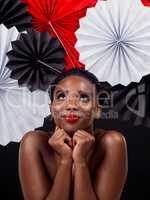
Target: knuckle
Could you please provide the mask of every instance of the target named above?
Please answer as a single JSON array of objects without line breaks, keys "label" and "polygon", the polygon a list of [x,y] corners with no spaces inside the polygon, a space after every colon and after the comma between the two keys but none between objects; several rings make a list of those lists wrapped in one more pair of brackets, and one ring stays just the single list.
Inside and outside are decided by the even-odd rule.
[{"label": "knuckle", "polygon": [[53,142],[49,139],[48,142],[50,144]]},{"label": "knuckle", "polygon": [[78,129],[74,134],[75,135],[79,133]]},{"label": "knuckle", "polygon": [[95,138],[93,136],[91,139],[92,142],[95,142]]},{"label": "knuckle", "polygon": [[57,145],[57,141],[55,141],[51,142],[52,147],[53,146],[56,146]]},{"label": "knuckle", "polygon": [[79,144],[85,144],[87,142],[85,141],[80,141]]}]

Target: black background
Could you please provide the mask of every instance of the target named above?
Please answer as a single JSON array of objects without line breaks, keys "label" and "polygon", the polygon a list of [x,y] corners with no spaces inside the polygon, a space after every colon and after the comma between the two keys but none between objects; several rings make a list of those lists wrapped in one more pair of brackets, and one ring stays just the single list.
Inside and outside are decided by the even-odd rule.
[{"label": "black background", "polygon": [[[104,121],[96,124],[96,126],[102,127],[107,129],[115,129],[122,132],[125,137],[127,143],[128,151],[129,168],[127,180],[124,189],[121,200],[146,200],[150,199],[150,129],[141,126],[133,127],[131,125],[117,121]],[[19,180],[18,173],[18,159],[19,143],[11,142],[6,146],[0,146],[0,199],[8,200],[12,199],[19,200],[23,199]],[[109,128],[108,127],[109,124]]]}]

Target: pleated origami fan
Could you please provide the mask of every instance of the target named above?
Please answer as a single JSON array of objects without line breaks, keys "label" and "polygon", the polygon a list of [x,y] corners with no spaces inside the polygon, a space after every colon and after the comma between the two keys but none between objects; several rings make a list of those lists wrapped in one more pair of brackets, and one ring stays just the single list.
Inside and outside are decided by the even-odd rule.
[{"label": "pleated origami fan", "polygon": [[150,0],[141,0],[144,6],[149,6],[150,8]]},{"label": "pleated origami fan", "polygon": [[[139,83],[133,82],[128,85],[129,86],[124,86],[119,84],[113,87],[109,84],[105,82],[105,86],[102,89],[99,96],[99,101],[102,107],[102,112],[101,117],[99,120],[103,119],[104,120],[119,120],[123,122],[127,121],[131,126],[135,126],[140,125],[150,128],[150,100],[149,102],[150,96],[150,75],[145,75]],[[101,84],[104,82],[100,83]]]},{"label": "pleated origami fan", "polygon": [[27,28],[31,27],[31,17],[29,13],[27,11],[27,6],[19,0],[0,0],[0,24],[4,24],[7,28],[9,28],[13,26],[16,26],[19,31],[22,31],[26,29]]},{"label": "pleated origami fan", "polygon": [[48,97],[46,92],[40,91],[36,91],[32,93],[26,88],[19,87],[16,80],[10,78],[11,71],[7,67],[6,69],[6,64],[8,61],[6,54],[7,51],[11,50],[11,42],[17,39],[19,34],[16,28],[12,27],[11,29],[7,29],[4,25],[0,25],[0,144],[5,145],[12,141],[19,142],[24,134],[29,131],[34,129],[36,127],[40,126],[43,122],[43,118],[49,114],[48,101],[49,103]]},{"label": "pleated origami fan", "polygon": [[65,58],[64,60],[65,53],[64,49],[61,45],[58,39],[50,36],[47,32],[42,32],[44,33],[37,32],[32,29],[28,29],[27,34],[25,33],[21,33],[20,39],[16,41],[12,42],[12,47],[13,49],[7,53],[8,57],[9,57],[9,61],[6,66],[11,70],[11,78],[18,80],[18,84],[21,86],[27,86],[31,92],[37,89],[40,89],[44,91],[48,89],[49,84],[57,77],[59,73],[61,73],[64,68],[65,64]]},{"label": "pleated origami fan", "polygon": [[79,67],[83,68],[83,64],[79,63],[79,55],[75,48],[74,47],[76,40],[75,34],[74,33],[79,27],[79,19],[84,16],[85,16],[87,8],[95,5],[97,0],[63,0],[65,1],[59,0],[21,0],[26,3],[27,3],[29,12],[32,16],[32,24],[34,28],[38,31],[43,32],[48,31],[50,35],[52,34],[58,37],[60,42],[61,42],[65,49],[67,55],[66,59],[67,63],[67,65],[66,69],[69,69],[73,67]]},{"label": "pleated origami fan", "polygon": [[121,84],[126,86],[131,82],[139,82],[142,77],[150,73],[150,7],[144,7],[141,0],[110,0],[108,1],[102,1],[97,3],[95,8],[89,8],[86,16],[80,20],[80,27],[76,33],[77,38],[77,42],[75,46],[80,54],[80,61],[85,65],[87,69],[97,75],[100,81],[108,81],[112,85]]},{"label": "pleated origami fan", "polygon": [[112,107],[114,112],[118,113],[118,118],[121,120],[129,120],[132,124],[133,125],[142,125],[150,128],[150,75],[146,75],[148,76],[144,76],[140,82],[138,83],[133,82],[128,85],[128,86],[121,89],[122,88],[118,88],[118,90],[115,86],[112,90],[113,98],[113,102]]}]

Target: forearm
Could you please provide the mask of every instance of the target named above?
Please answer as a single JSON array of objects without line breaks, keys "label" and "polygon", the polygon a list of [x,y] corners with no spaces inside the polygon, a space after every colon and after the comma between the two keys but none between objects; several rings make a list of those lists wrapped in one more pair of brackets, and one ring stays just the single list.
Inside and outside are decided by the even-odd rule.
[{"label": "forearm", "polygon": [[84,200],[82,199],[91,200],[97,200],[97,198],[92,186],[90,175],[88,167],[86,163],[75,163],[75,170],[74,187],[74,200]]},{"label": "forearm", "polygon": [[58,169],[54,180],[53,185],[48,196],[47,196],[46,200],[69,200],[70,192],[71,183],[72,173],[72,161],[68,160],[70,161],[64,161],[60,162],[59,168]]}]

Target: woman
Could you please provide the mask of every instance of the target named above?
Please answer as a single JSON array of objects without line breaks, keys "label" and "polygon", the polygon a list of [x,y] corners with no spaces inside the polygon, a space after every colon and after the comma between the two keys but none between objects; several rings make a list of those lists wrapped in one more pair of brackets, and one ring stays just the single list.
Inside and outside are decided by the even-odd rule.
[{"label": "woman", "polygon": [[55,128],[52,133],[48,133],[40,131],[32,131],[25,134],[21,142],[19,154],[19,175],[22,189],[25,200],[102,200],[119,200],[126,180],[128,167],[127,154],[127,148],[125,139],[122,134],[113,130],[108,131],[101,129],[93,129],[93,125],[94,119],[100,118],[101,110],[97,97],[99,90],[98,80],[93,74],[84,70],[74,69],[60,75],[54,82],[50,92],[51,103],[50,108],[51,114],[55,123]]}]

